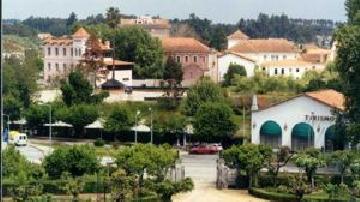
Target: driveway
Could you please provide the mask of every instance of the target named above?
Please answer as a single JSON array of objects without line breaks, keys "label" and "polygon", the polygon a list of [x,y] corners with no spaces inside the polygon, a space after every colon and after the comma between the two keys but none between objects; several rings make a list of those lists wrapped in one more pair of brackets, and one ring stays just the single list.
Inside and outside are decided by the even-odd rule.
[{"label": "driveway", "polygon": [[44,151],[37,148],[32,145],[29,144],[25,146],[16,146],[15,148],[19,151],[21,155],[25,156],[25,158],[29,161],[33,163],[37,163],[40,164],[45,156],[46,155]]},{"label": "driveway", "polygon": [[214,155],[181,155],[181,162],[185,169],[185,176],[193,179],[195,187],[192,192],[179,194],[173,197],[173,202],[190,202],[194,201],[201,202],[224,202],[222,201],[231,202],[263,202],[268,200],[258,199],[248,194],[247,190],[216,190],[216,168],[218,156]]}]

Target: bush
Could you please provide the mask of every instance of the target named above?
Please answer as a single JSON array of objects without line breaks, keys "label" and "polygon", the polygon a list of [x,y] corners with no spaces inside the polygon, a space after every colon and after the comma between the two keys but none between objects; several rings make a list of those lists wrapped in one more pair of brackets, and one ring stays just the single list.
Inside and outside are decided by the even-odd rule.
[{"label": "bush", "polygon": [[95,146],[100,147],[101,147],[105,145],[105,141],[101,138],[100,138],[96,139],[96,141],[94,143]]},{"label": "bush", "polygon": [[334,198],[345,198],[350,196],[350,191],[347,185],[342,184],[338,185],[335,185],[329,184],[324,186],[324,191],[329,194],[329,198],[333,199]]}]

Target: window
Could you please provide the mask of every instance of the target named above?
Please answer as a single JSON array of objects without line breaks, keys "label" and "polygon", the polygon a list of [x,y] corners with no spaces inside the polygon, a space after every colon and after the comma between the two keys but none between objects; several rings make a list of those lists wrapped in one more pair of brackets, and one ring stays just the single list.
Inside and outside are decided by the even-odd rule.
[{"label": "window", "polygon": [[66,56],[66,48],[63,48],[63,55]]},{"label": "window", "polygon": [[176,60],[177,62],[181,62],[181,57],[180,56],[176,56]]},{"label": "window", "polygon": [[296,71],[297,73],[300,72],[298,67],[297,69],[296,67]]},{"label": "window", "polygon": [[267,60],[267,55],[265,55],[263,56],[264,60]]},{"label": "window", "polygon": [[56,70],[56,71],[60,71],[59,68],[59,64],[57,63],[55,64]]},{"label": "window", "polygon": [[283,76],[284,74],[284,68],[282,68],[281,73]]},{"label": "window", "polygon": [[272,61],[276,59],[276,55],[271,55],[271,59]]},{"label": "window", "polygon": [[51,55],[51,49],[52,48],[48,47],[48,55]]},{"label": "window", "polygon": [[277,75],[278,73],[278,69],[276,67],[275,70],[274,74]]},{"label": "window", "polygon": [[63,71],[66,72],[67,70],[67,65],[65,64],[63,64]]},{"label": "window", "polygon": [[196,64],[198,60],[198,57],[196,56],[194,56],[193,59]]},{"label": "window", "polygon": [[79,51],[78,52],[80,57],[81,55],[81,49],[79,47]]},{"label": "window", "polygon": [[283,60],[286,60],[287,59],[287,55],[283,55]]},{"label": "window", "polygon": [[78,54],[78,50],[79,49],[75,48],[75,56],[79,55]]},{"label": "window", "polygon": [[188,62],[188,56],[185,56],[185,62]]},{"label": "window", "polygon": [[129,78],[124,78],[121,80],[125,81],[129,81]]},{"label": "window", "polygon": [[75,55],[74,54],[74,51],[72,47],[71,49],[71,56]]},{"label": "window", "polygon": [[51,77],[49,75],[47,80],[49,84],[51,81]]},{"label": "window", "polygon": [[58,56],[59,54],[59,48],[55,48],[55,55]]},{"label": "window", "polygon": [[289,68],[289,72],[291,73],[292,72],[292,68]]},{"label": "window", "polygon": [[216,61],[213,61],[212,66],[215,67],[216,65]]},{"label": "window", "polygon": [[49,61],[48,66],[48,71],[51,71],[51,63]]}]

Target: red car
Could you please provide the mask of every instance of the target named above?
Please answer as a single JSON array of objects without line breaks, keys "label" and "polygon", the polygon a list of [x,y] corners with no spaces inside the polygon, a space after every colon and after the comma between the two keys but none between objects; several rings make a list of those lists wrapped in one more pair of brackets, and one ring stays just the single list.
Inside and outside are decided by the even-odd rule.
[{"label": "red car", "polygon": [[213,145],[197,145],[193,146],[189,152],[189,154],[216,154],[218,151],[217,147]]}]

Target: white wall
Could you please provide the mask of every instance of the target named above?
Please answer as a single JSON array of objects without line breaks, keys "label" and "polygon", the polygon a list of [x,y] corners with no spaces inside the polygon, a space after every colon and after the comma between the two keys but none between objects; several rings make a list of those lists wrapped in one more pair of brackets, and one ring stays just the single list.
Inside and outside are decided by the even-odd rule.
[{"label": "white wall", "polygon": [[[127,86],[133,86],[132,74],[132,70],[116,70],[115,73],[115,79],[119,81]],[[108,77],[108,79],[112,79],[112,72],[109,72]]]},{"label": "white wall", "polygon": [[[252,122],[251,126],[252,130],[252,143],[256,144],[260,144],[260,129],[263,124],[267,121],[272,120],[278,123],[282,128],[282,146],[287,146],[291,147],[291,132],[293,127],[297,124],[301,122],[305,122],[312,126],[315,134],[314,139],[314,147],[319,149],[323,146],[325,146],[325,133],[327,128],[335,124],[335,120],[333,121],[306,121],[306,115],[313,115],[311,114],[322,116],[333,116],[331,112],[331,108],[326,105],[316,101],[306,96],[301,96],[267,109],[259,111],[252,112]],[[287,130],[284,130],[285,123],[287,126]]]},{"label": "white wall", "polygon": [[299,57],[299,54],[297,53],[278,53],[272,52],[274,53],[243,53],[241,54],[252,59],[256,61],[258,65],[266,61],[272,61],[289,60],[293,60]]},{"label": "white wall", "polygon": [[219,81],[223,81],[224,79],[224,74],[228,72],[229,65],[232,63],[234,64],[241,65],[245,67],[247,73],[247,77],[253,77],[254,75],[255,62],[250,61],[242,58],[234,54],[229,53],[219,57],[218,60],[218,67]]},{"label": "white wall", "polygon": [[229,49],[235,46],[239,41],[239,40],[228,39],[228,49]]}]

